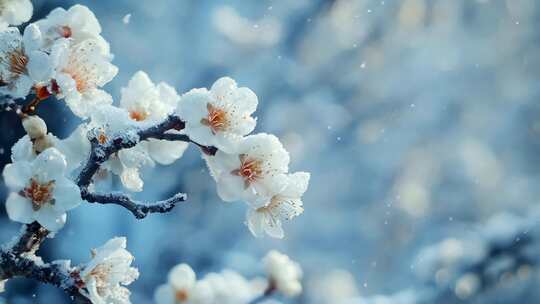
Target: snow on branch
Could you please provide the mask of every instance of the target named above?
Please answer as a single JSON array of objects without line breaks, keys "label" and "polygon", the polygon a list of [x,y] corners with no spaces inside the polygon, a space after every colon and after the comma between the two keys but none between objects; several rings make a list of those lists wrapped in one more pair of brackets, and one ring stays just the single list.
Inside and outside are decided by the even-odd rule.
[{"label": "snow on branch", "polygon": [[100,194],[98,193],[89,193],[84,190],[81,192],[82,198],[91,203],[108,204],[113,204],[121,206],[133,213],[134,216],[138,219],[144,218],[150,213],[166,213],[172,210],[178,202],[184,202],[187,196],[183,193],[179,193],[168,199],[152,203],[145,203],[132,200],[129,196],[119,193]]}]

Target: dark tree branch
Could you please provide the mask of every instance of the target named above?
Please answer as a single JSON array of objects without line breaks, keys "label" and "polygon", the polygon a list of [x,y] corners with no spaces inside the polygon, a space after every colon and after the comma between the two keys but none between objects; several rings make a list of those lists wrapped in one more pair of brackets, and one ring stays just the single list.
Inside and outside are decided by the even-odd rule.
[{"label": "dark tree branch", "polygon": [[170,130],[180,130],[184,128],[185,124],[179,117],[171,115],[163,122],[145,129],[135,129],[127,130],[124,134],[116,135],[111,139],[101,144],[96,137],[90,138],[91,146],[91,151],[87,162],[78,176],[77,183],[81,190],[81,197],[91,203],[110,204],[117,204],[129,210],[139,219],[145,218],[150,213],[166,213],[173,209],[178,202],[185,201],[185,195],[176,195],[170,199],[152,204],[136,202],[127,196],[122,194],[98,194],[89,192],[87,187],[91,184],[93,177],[103,163],[120,150],[134,147],[143,140],[154,139],[173,141],[182,141],[194,143],[201,148],[204,153],[214,155],[218,150],[214,147],[209,147],[201,145],[191,140],[188,136],[183,134],[165,133]]},{"label": "dark tree branch", "polygon": [[86,189],[90,184],[94,175],[102,164],[109,159],[111,155],[123,149],[131,148],[135,146],[141,141],[153,138],[158,138],[163,135],[166,131],[173,129],[179,130],[184,128],[184,122],[179,118],[175,116],[169,116],[164,122],[146,129],[134,130],[132,136],[126,136],[126,134],[121,134],[114,137],[103,144],[100,144],[97,138],[90,138],[91,144],[91,150],[89,158],[79,175],[77,183],[81,189]]},{"label": "dark tree branch", "polygon": [[49,233],[49,231],[36,222],[25,225],[23,228],[24,230],[15,242],[9,249],[13,254],[18,255],[27,252],[36,252],[40,245],[46,238]]},{"label": "dark tree branch", "polygon": [[0,252],[0,278],[5,279],[18,277],[22,277],[36,280],[37,281],[55,286],[64,290],[74,303],[81,304],[91,304],[90,300],[80,293],[80,290],[77,286],[78,284],[76,280],[77,276],[72,274],[62,266],[58,264],[47,264],[39,265],[34,261],[13,252]]},{"label": "dark tree branch", "polygon": [[144,218],[150,213],[166,213],[173,209],[177,203],[185,201],[186,197],[186,194],[179,193],[168,199],[154,203],[138,202],[133,200],[126,195],[119,193],[100,194],[96,193],[90,193],[82,190],[81,194],[83,199],[91,203],[108,204],[115,204],[123,207],[129,210],[138,219]]}]

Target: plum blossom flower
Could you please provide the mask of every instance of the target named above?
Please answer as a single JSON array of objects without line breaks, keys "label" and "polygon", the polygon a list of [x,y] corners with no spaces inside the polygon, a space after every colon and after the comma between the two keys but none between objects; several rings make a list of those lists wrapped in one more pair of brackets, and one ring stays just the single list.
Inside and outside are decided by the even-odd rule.
[{"label": "plum blossom flower", "polygon": [[50,231],[57,231],[65,225],[67,211],[76,207],[82,202],[79,189],[74,182],[65,177],[66,161],[63,155],[56,148],[49,148],[40,154],[32,161],[18,161],[5,166],[3,173],[6,184],[12,192],[5,203],[8,215],[11,220],[23,223],[29,223],[36,221]]},{"label": "plum blossom flower", "polygon": [[51,91],[57,94],[57,97],[64,98],[67,104],[74,114],[82,118],[87,118],[96,106],[110,104],[112,103],[112,97],[107,93],[99,88],[103,86],[114,78],[118,72],[118,68],[111,63],[109,57],[103,55],[103,48],[97,39],[88,39],[76,44],[67,39],[58,39],[52,47],[51,55],[54,59],[55,70],[53,74],[55,81],[52,85]]},{"label": "plum blossom flower", "polygon": [[93,304],[107,304],[111,303],[124,304],[130,303],[129,297],[131,292],[124,286],[128,285],[138,278],[139,274],[138,270],[130,265],[135,258],[126,250],[126,237],[117,237],[110,240],[102,246],[92,251],[92,260],[86,264],[79,274],[86,290],[82,292],[91,300]]},{"label": "plum blossom flower", "polygon": [[46,18],[40,20],[34,23],[39,29],[43,37],[43,47],[50,48],[56,40],[64,38],[71,39],[73,44],[77,44],[89,39],[95,40],[99,45],[103,55],[109,56],[110,50],[109,45],[101,35],[102,30],[98,20],[92,11],[88,7],[77,4],[66,10],[62,8],[57,8],[51,11]]},{"label": "plum blossom flower", "polygon": [[212,146],[229,153],[233,151],[235,143],[244,136],[252,132],[256,124],[256,119],[250,116],[256,109],[258,102],[257,96],[248,88],[243,87],[238,88],[236,83],[232,78],[224,77],[219,79],[214,83],[209,92],[206,88],[200,89],[194,89],[183,95],[178,108],[178,114],[186,122],[185,132],[191,139],[203,145]]},{"label": "plum blossom flower", "polygon": [[284,234],[282,227],[282,220],[289,220],[299,215],[304,211],[301,197],[307,189],[310,177],[310,174],[305,172],[298,172],[287,176],[287,186],[279,193],[274,195],[266,205],[258,208],[250,208],[247,213],[247,222],[250,230],[254,236],[259,237],[265,233],[272,237],[279,238],[283,238]]},{"label": "plum blossom flower", "polygon": [[2,0],[0,3],[0,30],[4,30],[8,25],[13,25],[17,26],[23,23],[28,21],[32,16],[33,6],[30,0]]},{"label": "plum blossom flower", "polygon": [[34,40],[36,39],[33,34],[33,27],[28,26],[22,37],[17,28],[11,27],[0,32],[0,82],[2,85],[0,88],[0,93],[12,96],[16,98],[26,97],[34,85],[44,82],[48,82],[52,75],[52,68],[49,56],[44,52],[40,50]]},{"label": "plum blossom flower", "polygon": [[209,303],[216,304],[226,304],[247,303],[256,297],[258,290],[248,281],[242,276],[235,271],[226,269],[219,273],[209,273],[199,282],[206,282],[210,287],[214,295],[215,301]]},{"label": "plum blossom flower", "polygon": [[[97,139],[100,144],[107,144],[114,136],[129,136],[129,130],[134,128],[136,121],[130,119],[129,114],[125,109],[116,107],[111,105],[104,105],[95,109],[91,114],[91,119],[87,130],[91,130],[90,134]],[[132,191],[142,191],[143,183],[138,170],[145,165],[149,165],[150,159],[143,149],[124,149],[112,155],[106,162],[102,164],[101,168],[119,176],[123,185],[128,189]]]},{"label": "plum blossom flower", "polygon": [[270,282],[270,287],[275,289],[285,295],[285,296],[292,297],[299,295],[302,291],[302,286],[300,281],[302,277],[302,270],[298,264],[290,259],[288,256],[272,249],[263,259],[263,263]]},{"label": "plum blossom flower", "polygon": [[276,193],[280,193],[286,186],[286,174],[288,170],[289,158],[289,154],[283,147],[278,138],[273,135],[263,133],[249,136],[238,142],[234,153],[229,154],[219,150],[214,157],[206,157],[207,163],[216,179],[218,195],[225,201],[229,201],[244,200],[256,208],[264,206]]},{"label": "plum blossom flower", "polygon": [[[140,124],[155,124],[164,120],[169,115],[173,113],[178,103],[180,98],[174,88],[164,83],[154,84],[145,72],[139,71],[133,75],[127,87],[121,89],[121,94],[120,107],[128,111],[130,118]],[[130,150],[142,150],[153,160],[161,164],[166,165],[170,164],[181,157],[188,146],[185,142],[150,139],[141,143]]]},{"label": "plum blossom flower", "polygon": [[196,275],[190,266],[186,264],[179,264],[170,270],[167,283],[160,286],[156,290],[154,297],[156,304],[209,304],[213,303],[213,292],[210,285],[204,281],[196,281]]}]

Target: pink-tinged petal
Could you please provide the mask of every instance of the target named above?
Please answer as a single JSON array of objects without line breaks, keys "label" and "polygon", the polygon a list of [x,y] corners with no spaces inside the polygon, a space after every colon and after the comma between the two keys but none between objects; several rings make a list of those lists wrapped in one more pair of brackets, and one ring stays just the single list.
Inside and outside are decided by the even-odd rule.
[{"label": "pink-tinged petal", "polygon": [[6,202],[6,210],[9,218],[14,221],[28,224],[34,221],[33,213],[32,204],[29,200],[23,197],[16,193],[11,193],[8,198]]}]

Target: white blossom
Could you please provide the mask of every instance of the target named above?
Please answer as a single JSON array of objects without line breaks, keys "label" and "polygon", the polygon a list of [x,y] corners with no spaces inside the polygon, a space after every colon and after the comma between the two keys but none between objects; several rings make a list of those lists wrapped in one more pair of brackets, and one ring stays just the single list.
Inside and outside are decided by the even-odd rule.
[{"label": "white blossom", "polygon": [[291,260],[288,256],[274,250],[268,253],[263,259],[264,266],[272,287],[276,288],[281,293],[289,297],[293,297],[299,295],[302,291],[302,286],[300,281],[302,277],[302,271],[298,263]]},{"label": "white blossom", "polygon": [[[132,191],[142,191],[143,183],[139,170],[142,166],[151,164],[151,160],[143,149],[135,147],[130,149],[124,149],[111,155],[108,161],[102,164],[101,168],[119,176],[122,183],[126,188]],[[87,128],[92,131],[100,144],[106,144],[113,138],[117,136],[127,136],[128,130],[134,128],[136,121],[130,119],[128,111],[122,108],[115,107],[111,105],[104,105],[94,109],[91,114],[91,120]]]},{"label": "white blossom", "polygon": [[168,275],[168,282],[162,285],[157,288],[154,297],[156,304],[212,304],[214,299],[211,287],[207,282],[196,280],[196,275],[190,266],[186,264],[179,264],[171,269]]},{"label": "white blossom", "polygon": [[219,150],[215,156],[206,158],[208,165],[216,178],[218,194],[225,201],[230,201],[243,200],[249,203],[255,208],[262,207],[276,194],[281,192],[287,186],[286,177],[289,161],[289,154],[283,147],[278,138],[272,135],[262,133],[245,137],[237,143],[234,153],[229,154]]},{"label": "white blossom", "polygon": [[120,304],[126,304],[130,303],[129,297],[131,292],[123,286],[129,285],[138,278],[139,274],[138,270],[130,265],[135,258],[126,250],[126,237],[117,237],[110,240],[102,246],[92,251],[92,260],[86,264],[80,273],[81,279],[84,283],[86,291],[83,291],[93,304],[107,304],[111,303]]},{"label": "white blossom", "polygon": [[66,38],[70,39],[73,44],[78,44],[88,39],[94,40],[100,47],[101,52],[105,56],[109,56],[110,49],[109,45],[101,35],[102,30],[99,22],[92,11],[85,6],[77,4],[66,10],[62,8],[57,8],[51,11],[47,17],[36,22],[35,23],[43,35],[43,43],[45,48],[50,48],[56,40]]},{"label": "white blossom", "polygon": [[[143,125],[154,124],[158,123],[166,119],[169,115],[173,113],[180,99],[174,88],[164,83],[154,84],[146,73],[139,71],[130,80],[127,87],[121,89],[120,107],[127,110],[131,119]],[[150,139],[139,144],[135,149],[143,149],[152,159],[161,164],[166,165],[170,164],[182,156],[189,144],[185,142]]]},{"label": "white blossom", "polygon": [[289,220],[299,215],[304,211],[301,197],[307,189],[309,181],[310,174],[305,172],[298,172],[287,176],[287,186],[280,192],[274,195],[266,205],[258,208],[250,208],[247,213],[247,220],[248,226],[253,235],[259,237],[266,233],[270,236],[277,238],[283,238],[284,234],[282,227],[283,220]]},{"label": "white blossom", "polygon": [[32,17],[33,6],[30,0],[2,0],[0,3],[0,30],[4,29],[9,25],[14,25],[16,26],[28,21]]},{"label": "white blossom", "polygon": [[0,81],[3,85],[0,88],[0,93],[12,96],[16,98],[26,97],[34,85],[50,81],[52,73],[51,61],[48,54],[38,49],[38,45],[33,41],[36,39],[33,31],[34,27],[28,26],[24,33],[23,37],[17,28],[11,27],[0,32]]},{"label": "white blossom", "polygon": [[234,271],[225,269],[220,273],[208,273],[200,282],[206,282],[210,287],[214,295],[215,301],[211,304],[226,304],[247,303],[251,300],[256,297],[256,289],[241,275]]},{"label": "white blossom", "polygon": [[229,153],[233,152],[235,143],[243,136],[252,132],[256,124],[256,119],[250,116],[256,109],[258,103],[257,96],[249,89],[244,87],[238,88],[236,83],[232,78],[224,77],[217,80],[213,85],[209,92],[206,88],[200,89],[194,89],[183,95],[178,110],[178,114],[186,122],[185,132],[193,140],[203,145],[214,146],[221,150]]},{"label": "white blossom", "polygon": [[12,192],[5,203],[8,215],[11,220],[23,223],[29,223],[36,221],[50,231],[56,231],[63,227],[66,221],[66,211],[77,207],[81,202],[80,191],[74,182],[65,177],[67,163],[63,155],[56,148],[50,148],[41,153],[33,161],[19,161],[6,165],[3,172],[5,182]]},{"label": "white blossom", "polygon": [[103,55],[104,49],[97,39],[88,39],[76,44],[67,39],[58,39],[52,47],[51,56],[54,61],[55,70],[53,75],[55,80],[51,89],[60,98],[64,98],[67,104],[75,115],[84,118],[88,117],[97,106],[112,104],[112,96],[99,88],[106,84],[114,78],[118,72],[118,68],[111,63],[108,56]]}]

